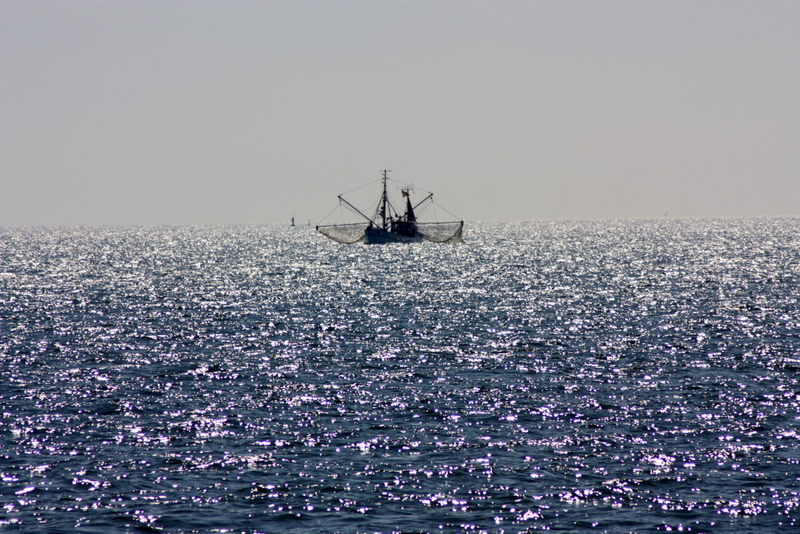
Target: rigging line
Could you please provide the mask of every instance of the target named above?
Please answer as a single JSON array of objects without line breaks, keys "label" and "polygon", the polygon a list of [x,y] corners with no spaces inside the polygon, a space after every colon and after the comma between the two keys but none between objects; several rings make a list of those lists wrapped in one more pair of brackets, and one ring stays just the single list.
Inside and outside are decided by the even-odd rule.
[{"label": "rigging line", "polygon": [[348,201],[344,199],[341,195],[339,195],[340,205],[341,207],[341,203],[343,203],[347,205],[350,209],[359,215],[360,215],[369,221],[372,222],[372,220],[368,216],[364,214],[354,206]]},{"label": "rigging line", "polygon": [[325,222],[325,221],[332,213],[338,209],[341,210],[341,204],[339,204],[333,208],[323,219],[318,222],[322,223]]},{"label": "rigging line", "polygon": [[456,215],[451,212],[439,204],[437,203],[432,199],[431,198],[431,203],[434,204],[446,212],[450,215],[460,220],[460,218]]},{"label": "rigging line", "polygon": [[340,196],[342,195],[346,195],[353,192],[366,187],[374,185],[374,184],[379,182],[382,180],[378,179],[380,180],[374,180],[370,182],[354,188],[341,194]]}]

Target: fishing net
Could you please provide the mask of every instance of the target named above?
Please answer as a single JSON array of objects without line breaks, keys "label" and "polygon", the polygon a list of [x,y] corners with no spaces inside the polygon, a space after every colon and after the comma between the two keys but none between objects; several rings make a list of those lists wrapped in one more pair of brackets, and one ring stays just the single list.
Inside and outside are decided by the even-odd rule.
[{"label": "fishing net", "polygon": [[418,230],[426,240],[439,243],[458,243],[462,242],[463,225],[463,221],[457,222],[417,222],[416,225]]},{"label": "fishing net", "polygon": [[350,244],[364,241],[364,233],[369,223],[351,223],[349,224],[343,224],[323,225],[317,226],[317,230],[328,238],[341,243]]},{"label": "fishing net", "polygon": [[[428,241],[439,243],[458,243],[462,242],[463,222],[416,222],[417,231]],[[364,233],[369,223],[350,223],[348,224],[322,225],[317,226],[317,230],[328,238],[341,243],[351,244],[365,241]]]}]

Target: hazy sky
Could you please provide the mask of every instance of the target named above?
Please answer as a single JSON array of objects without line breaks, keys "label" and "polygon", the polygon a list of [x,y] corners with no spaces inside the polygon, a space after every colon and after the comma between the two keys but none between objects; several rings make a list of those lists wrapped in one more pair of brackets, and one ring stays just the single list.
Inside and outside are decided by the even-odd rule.
[{"label": "hazy sky", "polygon": [[0,225],[70,225],[254,223],[320,220],[337,204],[336,195],[379,178],[381,169],[391,168],[394,177],[435,193],[439,203],[465,220],[572,219],[781,215],[800,215],[800,1],[653,0],[395,1],[0,0]]}]

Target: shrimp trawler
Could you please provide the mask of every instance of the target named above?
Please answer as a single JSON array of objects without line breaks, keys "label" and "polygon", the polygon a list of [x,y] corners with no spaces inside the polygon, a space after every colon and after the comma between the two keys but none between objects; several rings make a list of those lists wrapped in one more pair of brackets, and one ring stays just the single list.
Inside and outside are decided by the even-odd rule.
[{"label": "shrimp trawler", "polygon": [[[388,170],[383,170],[382,175],[382,194],[378,200],[374,213],[371,218],[348,201],[342,195],[338,196],[340,204],[362,218],[364,222],[318,225],[315,229],[329,238],[340,243],[353,243],[362,242],[367,244],[410,243],[426,241],[442,243],[462,242],[463,221],[433,222],[424,221],[416,214],[425,212],[430,205],[437,205],[433,201],[433,192],[414,205],[411,199],[412,189],[408,187],[400,187],[400,199],[392,199],[389,192],[388,183],[393,181],[388,176]],[[402,205],[402,212],[398,207]]]}]

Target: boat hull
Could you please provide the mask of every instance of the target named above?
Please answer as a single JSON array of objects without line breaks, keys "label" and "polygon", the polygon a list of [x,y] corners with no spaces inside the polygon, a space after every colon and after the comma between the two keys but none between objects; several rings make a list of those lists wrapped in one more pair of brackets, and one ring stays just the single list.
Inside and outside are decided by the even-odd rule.
[{"label": "boat hull", "polygon": [[409,243],[422,242],[424,238],[420,235],[414,236],[406,236],[387,231],[377,227],[372,226],[367,228],[364,233],[364,243],[369,244]]}]

